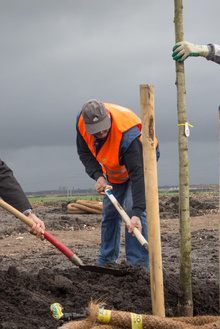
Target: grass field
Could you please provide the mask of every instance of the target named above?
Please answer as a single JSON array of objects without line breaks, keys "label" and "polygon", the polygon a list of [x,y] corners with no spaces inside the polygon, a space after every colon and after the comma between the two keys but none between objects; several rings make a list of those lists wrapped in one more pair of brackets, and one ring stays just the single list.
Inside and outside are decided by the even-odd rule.
[{"label": "grass field", "polygon": [[[42,196],[39,195],[35,197],[33,196],[28,197],[28,199],[31,203],[38,202],[51,202],[62,201],[66,202],[75,200],[79,199],[84,200],[91,200],[102,201],[103,197],[99,195],[83,194],[76,194],[70,197],[57,195],[56,194],[50,195],[42,194]],[[210,193],[214,195],[219,193],[217,184],[212,186],[191,187],[189,192],[191,196],[193,194],[204,193]],[[159,196],[178,196],[180,192],[176,189],[162,189],[164,190],[159,190]]]},{"label": "grass field", "polygon": [[28,199],[30,203],[39,202],[53,202],[62,201],[66,202],[76,200],[78,199],[83,200],[94,200],[101,201],[102,199],[102,197],[98,195],[99,196],[84,196],[76,195],[78,196],[66,197],[46,197],[48,196],[40,197],[28,197]]}]

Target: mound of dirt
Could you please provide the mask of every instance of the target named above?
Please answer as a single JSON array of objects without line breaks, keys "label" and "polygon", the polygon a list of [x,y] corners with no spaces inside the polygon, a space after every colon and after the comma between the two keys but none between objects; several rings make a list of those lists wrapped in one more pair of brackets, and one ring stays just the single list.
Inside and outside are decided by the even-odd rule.
[{"label": "mound of dirt", "polygon": [[[218,211],[218,201],[219,203],[218,197],[209,198],[204,198],[204,195],[201,195],[199,198],[197,194],[196,197],[192,196],[189,199],[190,209],[190,213],[191,217],[199,216],[210,213],[217,213]],[[161,219],[168,218],[179,218],[179,197],[177,196],[173,196],[169,198],[170,197],[164,196],[166,197],[160,197],[159,202],[160,217]]]},{"label": "mound of dirt", "polygon": [[[132,268],[125,262],[124,239],[124,230],[121,239],[121,251],[117,268],[128,272],[126,276],[117,276],[87,271],[77,267],[73,264],[59,251],[47,241],[40,241],[28,233],[24,224],[2,209],[0,215],[0,292],[1,300],[0,329],[47,329],[58,328],[63,323],[54,319],[50,310],[50,305],[56,302],[63,306],[63,312],[83,313],[91,300],[101,300],[106,302],[106,309],[122,310],[142,314],[152,314],[150,282],[150,275],[141,268]],[[219,315],[219,287],[218,264],[218,198],[192,198],[190,202],[190,209],[194,209],[196,214],[191,220],[192,233],[191,237],[192,251],[192,280],[194,311],[194,315]],[[45,221],[48,231],[80,257],[85,264],[94,265],[99,254],[101,230],[100,231],[101,215],[86,215],[66,214],[65,209],[65,203],[42,207],[38,205],[35,209],[36,214]],[[178,198],[164,198],[160,200],[160,206],[165,210],[160,212],[161,220],[161,236],[164,283],[165,310],[167,318],[175,316],[178,299],[182,294],[178,283],[179,269],[179,231],[178,218],[176,218]]]}]

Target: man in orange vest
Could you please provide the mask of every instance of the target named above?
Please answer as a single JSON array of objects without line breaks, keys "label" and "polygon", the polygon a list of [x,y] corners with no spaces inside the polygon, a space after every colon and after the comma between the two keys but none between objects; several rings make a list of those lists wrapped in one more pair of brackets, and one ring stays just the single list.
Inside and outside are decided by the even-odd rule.
[{"label": "man in orange vest", "polygon": [[[126,211],[131,220],[131,226],[125,228],[125,249],[127,262],[133,266],[140,265],[148,269],[149,267],[149,256],[136,238],[131,233],[136,226],[147,240],[148,239],[147,226],[147,221],[145,209],[145,193],[143,167],[143,161],[141,137],[141,121],[136,114],[129,109],[114,104],[104,103],[96,99],[92,99],[85,103],[77,118],[77,150],[81,161],[85,167],[87,174],[96,181],[95,189],[99,194],[104,195],[103,204],[101,234],[101,246],[97,264],[101,266],[108,262],[117,262],[120,251],[120,241],[122,218],[111,202],[105,194],[105,189],[107,185],[111,185],[113,189],[113,194],[120,204],[126,207]],[[160,154],[158,144],[156,148],[157,160]]]}]

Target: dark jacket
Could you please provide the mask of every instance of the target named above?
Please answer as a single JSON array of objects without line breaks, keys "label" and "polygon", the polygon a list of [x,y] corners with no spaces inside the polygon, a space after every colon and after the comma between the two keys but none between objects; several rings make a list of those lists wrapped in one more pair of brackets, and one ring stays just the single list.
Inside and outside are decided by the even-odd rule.
[{"label": "dark jacket", "polygon": [[13,174],[13,172],[0,158],[0,196],[4,201],[8,203],[15,208],[20,211],[23,212],[28,209],[31,209],[31,206],[23,190],[20,185],[15,178]]}]

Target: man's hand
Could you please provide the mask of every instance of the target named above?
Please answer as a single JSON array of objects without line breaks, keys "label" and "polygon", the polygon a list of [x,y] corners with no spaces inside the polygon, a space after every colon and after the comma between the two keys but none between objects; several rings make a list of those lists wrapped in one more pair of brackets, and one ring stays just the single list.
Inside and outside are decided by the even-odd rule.
[{"label": "man's hand", "polygon": [[183,42],[176,43],[176,44],[173,48],[173,53],[172,55],[173,59],[179,61],[177,62],[182,62],[187,58],[190,56],[198,56],[207,57],[209,53],[209,51],[208,46],[204,45],[195,45],[186,41],[181,41]]},{"label": "man's hand", "polygon": [[107,183],[106,179],[102,176],[101,177],[100,176],[96,182],[95,187],[95,189],[99,194],[104,195],[105,193],[105,188],[107,187]]},{"label": "man's hand", "polygon": [[136,216],[132,216],[131,221],[131,225],[126,224],[126,226],[128,230],[129,233],[132,233],[135,227],[140,231],[141,234],[142,230],[142,226],[140,218]]},{"label": "man's hand", "polygon": [[27,228],[30,233],[35,235],[42,240],[44,240],[44,234],[45,226],[44,222],[37,217],[34,213],[32,213],[27,217],[33,220],[34,224],[32,227],[33,228],[27,227]]},{"label": "man's hand", "polygon": [[100,177],[99,177],[96,183],[95,188],[98,193],[102,195],[103,195],[107,194],[105,193],[105,189],[108,188],[110,191],[112,188],[112,186],[108,185],[107,186],[107,182],[106,179],[102,176]]}]

